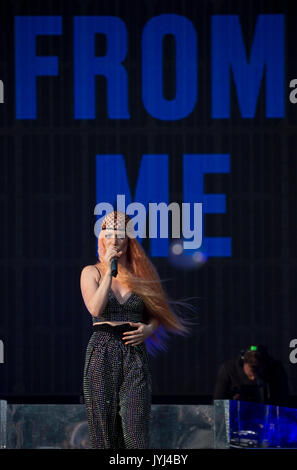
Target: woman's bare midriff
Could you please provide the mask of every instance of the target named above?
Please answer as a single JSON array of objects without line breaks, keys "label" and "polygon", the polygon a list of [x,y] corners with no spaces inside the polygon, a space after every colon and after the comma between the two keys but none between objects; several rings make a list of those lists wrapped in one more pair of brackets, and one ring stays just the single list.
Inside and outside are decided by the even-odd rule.
[{"label": "woman's bare midriff", "polygon": [[125,321],[127,322],[97,322],[93,323],[93,325],[97,325],[100,324],[98,325],[106,324],[110,324],[112,326],[120,325],[122,324],[126,324],[130,322]]}]

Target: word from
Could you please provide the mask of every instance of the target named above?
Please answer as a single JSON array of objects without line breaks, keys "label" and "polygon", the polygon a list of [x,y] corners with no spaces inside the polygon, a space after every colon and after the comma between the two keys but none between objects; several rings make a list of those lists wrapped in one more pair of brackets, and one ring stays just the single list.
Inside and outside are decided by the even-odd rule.
[{"label": "word from", "polygon": [[[231,85],[233,82],[238,101],[238,105],[242,118],[254,118],[257,111],[257,105],[263,80],[265,80],[266,118],[283,118],[285,111],[284,94],[280,91],[285,89],[285,16],[281,14],[259,14],[256,20],[253,42],[249,51],[244,41],[241,24],[242,18],[237,15],[211,15],[211,43],[210,47],[211,59],[211,118],[216,119],[230,119]],[[142,29],[141,44],[141,82],[142,102],[138,105],[154,118],[166,121],[177,121],[185,118],[193,112],[198,100],[198,42],[196,28],[190,19],[182,15],[174,14],[162,14],[148,20]],[[135,86],[129,83],[128,69],[123,65],[128,53],[128,35],[127,26],[121,18],[114,16],[73,16],[73,51],[66,60],[73,60],[74,79],[73,86],[68,84],[63,89],[74,90],[74,119],[96,119],[96,111],[95,80],[97,76],[104,76],[107,86],[107,113],[109,119],[131,119],[128,96]],[[59,76],[59,58],[55,56],[39,56],[36,52],[37,35],[62,35],[63,16],[36,16],[16,16],[14,22],[16,119],[37,119],[37,77]],[[163,87],[163,67],[166,60],[163,53],[163,40],[168,35],[174,38],[175,50],[175,95],[173,99],[165,99]],[[95,35],[101,35],[105,40],[105,54],[97,56],[95,48]]]}]

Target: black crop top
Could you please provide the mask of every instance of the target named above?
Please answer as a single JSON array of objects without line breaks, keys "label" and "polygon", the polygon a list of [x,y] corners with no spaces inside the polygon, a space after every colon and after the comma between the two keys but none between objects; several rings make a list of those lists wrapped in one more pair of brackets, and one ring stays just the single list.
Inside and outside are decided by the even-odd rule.
[{"label": "black crop top", "polygon": [[[112,289],[110,288],[108,299],[107,303],[104,310],[100,316],[96,318],[94,316],[92,317],[93,323],[108,321],[139,322],[144,322],[145,314],[145,305],[141,297],[137,294],[133,292],[129,294],[129,296],[124,303],[120,303],[116,297]],[[98,271],[101,277],[100,270],[94,265]]]}]

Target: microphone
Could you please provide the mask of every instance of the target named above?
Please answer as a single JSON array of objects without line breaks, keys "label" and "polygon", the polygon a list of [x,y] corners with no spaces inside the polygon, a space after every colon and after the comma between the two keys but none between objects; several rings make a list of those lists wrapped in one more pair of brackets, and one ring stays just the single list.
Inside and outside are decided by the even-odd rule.
[{"label": "microphone", "polygon": [[111,261],[111,273],[113,277],[116,277],[118,273],[118,258],[113,258]]}]

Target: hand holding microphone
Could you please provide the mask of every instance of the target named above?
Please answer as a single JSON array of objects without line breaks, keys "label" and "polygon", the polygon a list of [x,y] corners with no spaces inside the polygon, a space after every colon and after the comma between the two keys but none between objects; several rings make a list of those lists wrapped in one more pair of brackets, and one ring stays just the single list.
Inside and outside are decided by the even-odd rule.
[{"label": "hand holding microphone", "polygon": [[117,266],[118,268],[118,257],[121,256],[122,252],[117,248],[111,245],[107,248],[106,253],[104,259],[108,267],[109,266],[110,266],[112,277],[116,277],[118,273]]}]

